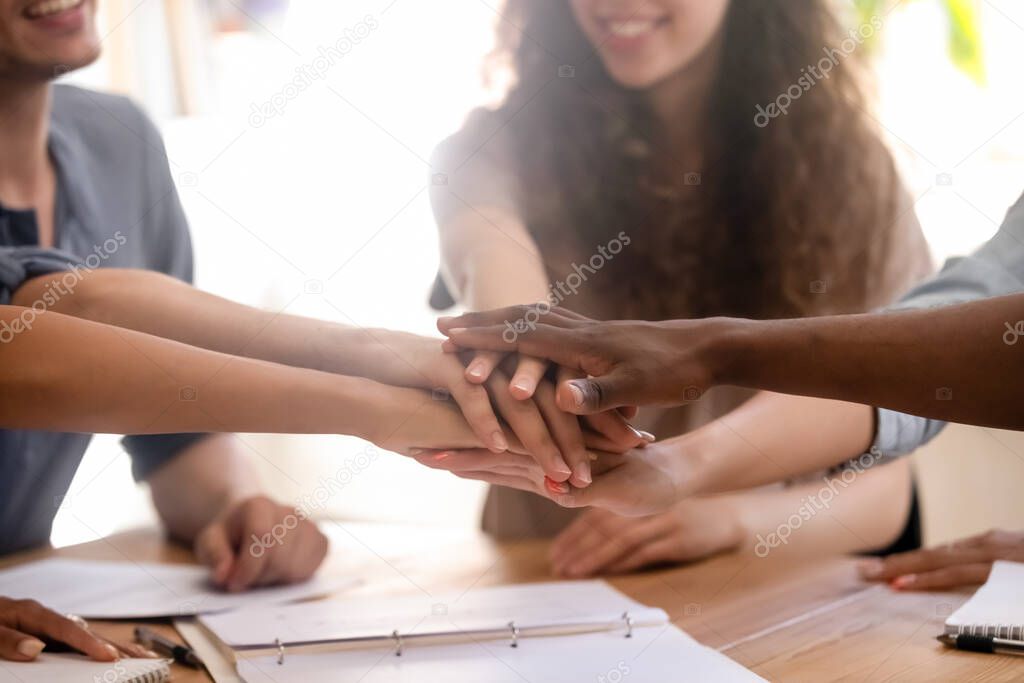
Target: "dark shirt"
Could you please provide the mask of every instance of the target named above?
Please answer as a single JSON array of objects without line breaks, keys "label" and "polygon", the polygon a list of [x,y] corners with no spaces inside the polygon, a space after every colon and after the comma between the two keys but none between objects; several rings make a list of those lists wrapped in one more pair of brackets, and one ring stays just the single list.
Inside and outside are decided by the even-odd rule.
[{"label": "dark shirt", "polygon": [[[162,140],[153,124],[138,107],[124,98],[57,84],[54,88],[48,147],[57,171],[57,195],[54,218],[55,248],[39,248],[35,212],[0,207],[0,304],[9,304],[14,291],[28,278],[71,268],[120,267],[150,269],[191,282],[193,265],[189,230],[172,179]],[[92,437],[88,434],[0,429],[0,555],[47,543],[55,515]],[[200,438],[198,434],[128,436],[121,442],[133,459],[133,475],[140,480]]]}]

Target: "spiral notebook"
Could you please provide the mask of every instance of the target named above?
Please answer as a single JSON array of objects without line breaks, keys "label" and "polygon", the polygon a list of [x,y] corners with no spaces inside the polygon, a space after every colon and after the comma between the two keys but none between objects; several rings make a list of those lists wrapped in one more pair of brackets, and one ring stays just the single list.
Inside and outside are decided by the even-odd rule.
[{"label": "spiral notebook", "polygon": [[640,604],[600,580],[476,588],[448,595],[333,600],[244,610],[200,617],[202,627],[233,653],[239,676],[247,683],[312,683],[356,680],[366,683],[385,683],[440,680],[456,683],[471,681],[553,683],[569,680],[627,680],[631,683],[664,682],[667,670],[677,672],[679,679],[734,681],[762,680],[725,656],[698,643],[671,624],[665,611]]},{"label": "spiral notebook", "polygon": [[34,662],[10,662],[0,661],[0,682],[5,683],[79,683],[91,681],[101,681],[105,683],[163,683],[171,680],[170,660],[156,659],[124,659],[113,662],[96,662],[76,654],[51,654],[43,652]]},{"label": "spiral notebook", "polygon": [[993,636],[1015,640],[1024,640],[1024,563],[996,561],[986,583],[978,589],[972,597],[945,621],[945,634],[953,635],[962,634]]}]

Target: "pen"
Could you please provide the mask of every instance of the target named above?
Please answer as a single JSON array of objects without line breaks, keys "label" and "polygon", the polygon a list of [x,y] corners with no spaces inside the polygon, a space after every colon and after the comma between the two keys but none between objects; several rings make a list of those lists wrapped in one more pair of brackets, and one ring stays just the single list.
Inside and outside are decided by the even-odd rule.
[{"label": "pen", "polygon": [[954,635],[944,634],[937,637],[939,641],[948,646],[961,650],[976,652],[1024,656],[1024,641],[1013,640],[989,636],[976,636],[965,634]]},{"label": "pen", "polygon": [[136,627],[134,631],[136,641],[145,646],[161,654],[172,658],[177,663],[196,668],[200,668],[204,665],[191,648],[174,642],[144,627]]}]

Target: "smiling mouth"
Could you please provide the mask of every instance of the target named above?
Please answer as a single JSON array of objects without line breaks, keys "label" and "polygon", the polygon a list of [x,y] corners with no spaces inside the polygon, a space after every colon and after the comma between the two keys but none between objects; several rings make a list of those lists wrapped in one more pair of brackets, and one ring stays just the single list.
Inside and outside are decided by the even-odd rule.
[{"label": "smiling mouth", "polygon": [[23,13],[26,18],[33,19],[40,19],[49,17],[73,10],[84,4],[85,0],[41,0],[32,4],[25,9]]},{"label": "smiling mouth", "polygon": [[641,18],[631,17],[625,18],[599,17],[598,20],[607,35],[614,38],[625,39],[636,39],[645,37],[669,22],[669,17],[653,18]]}]

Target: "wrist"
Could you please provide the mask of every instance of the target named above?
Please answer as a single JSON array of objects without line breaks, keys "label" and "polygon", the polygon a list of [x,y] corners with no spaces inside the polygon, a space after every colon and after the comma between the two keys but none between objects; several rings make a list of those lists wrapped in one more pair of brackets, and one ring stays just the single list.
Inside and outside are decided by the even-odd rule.
[{"label": "wrist", "polygon": [[759,321],[736,318],[719,317],[700,321],[699,340],[696,352],[700,364],[705,370],[709,379],[709,386],[724,385],[743,385],[750,381],[750,370],[753,364],[747,362],[752,358],[756,357],[759,334]]},{"label": "wrist", "polygon": [[705,469],[702,462],[700,445],[694,443],[692,433],[657,442],[646,447],[648,449],[656,449],[658,458],[663,462],[664,469],[669,473],[675,493],[676,501],[681,501],[701,493],[705,474]]}]

